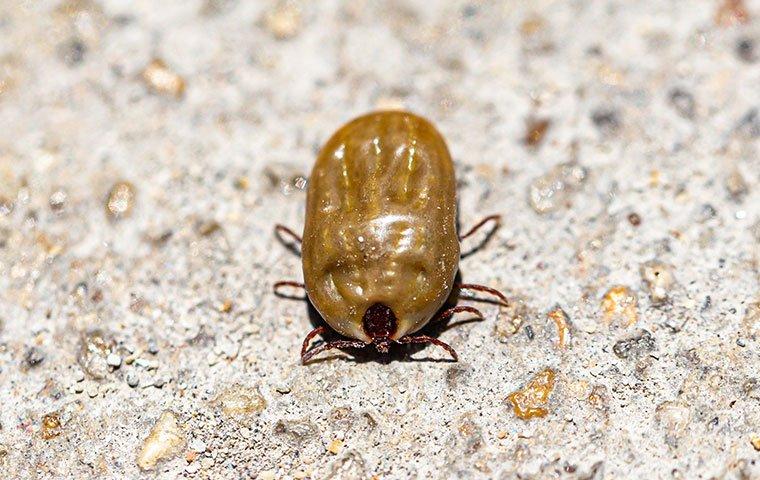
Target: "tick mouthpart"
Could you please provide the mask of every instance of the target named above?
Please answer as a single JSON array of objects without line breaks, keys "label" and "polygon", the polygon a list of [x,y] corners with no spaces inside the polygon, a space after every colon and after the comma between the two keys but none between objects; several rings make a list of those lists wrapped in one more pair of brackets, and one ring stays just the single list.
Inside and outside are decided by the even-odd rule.
[{"label": "tick mouthpart", "polygon": [[374,338],[373,343],[377,351],[384,354],[388,352],[390,347],[391,341],[389,338],[383,338],[381,339],[375,339]]},{"label": "tick mouthpart", "polygon": [[364,332],[368,335],[379,351],[387,351],[387,345],[392,337],[397,332],[397,319],[392,309],[386,305],[380,303],[376,303],[369,307],[363,316],[362,325]]}]

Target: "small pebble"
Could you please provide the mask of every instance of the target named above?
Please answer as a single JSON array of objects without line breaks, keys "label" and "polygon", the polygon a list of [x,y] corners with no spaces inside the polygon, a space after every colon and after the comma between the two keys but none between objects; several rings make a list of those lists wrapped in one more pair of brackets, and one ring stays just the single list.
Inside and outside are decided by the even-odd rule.
[{"label": "small pebble", "polygon": [[99,330],[93,330],[83,334],[80,340],[79,351],[77,357],[78,364],[86,374],[95,379],[103,379],[110,373],[110,369],[106,359],[111,352],[113,347],[113,342],[111,338],[103,332]]},{"label": "small pebble", "polygon": [[188,448],[195,452],[202,453],[206,451],[207,447],[206,443],[203,440],[196,438],[192,440],[188,443]]},{"label": "small pebble", "polygon": [[342,441],[338,439],[333,439],[327,447],[327,451],[334,455],[337,455],[340,451],[343,445]]},{"label": "small pebble", "polygon": [[[196,230],[198,234],[204,237],[207,237],[221,230],[222,226],[220,223],[215,220],[208,220],[199,222],[196,226]],[[221,304],[218,309],[221,311]]]},{"label": "small pebble", "polygon": [[236,4],[235,0],[204,0],[202,5],[199,11],[202,15],[207,16],[213,16],[221,14],[227,12],[232,7]]},{"label": "small pebble", "polygon": [[614,134],[619,130],[621,123],[618,114],[615,110],[601,108],[593,111],[591,117],[594,124],[603,134],[608,136]]},{"label": "small pebble", "polygon": [[76,370],[74,373],[74,380],[77,382],[83,382],[85,379],[85,375],[83,371],[81,370]]},{"label": "small pebble", "polygon": [[718,26],[725,27],[729,27],[749,22],[749,14],[744,4],[744,0],[722,0],[715,15],[715,22]]},{"label": "small pebble", "polygon": [[551,124],[549,119],[541,118],[543,119],[529,119],[526,124],[526,133],[523,141],[529,148],[536,148],[540,146]]},{"label": "small pebble", "polygon": [[37,347],[30,347],[26,352],[24,356],[24,362],[28,368],[33,368],[41,364],[45,359],[45,355],[43,351]]},{"label": "small pebble", "polygon": [[247,190],[250,186],[250,179],[246,176],[239,176],[234,180],[233,185],[237,190],[241,190],[242,191]]},{"label": "small pebble", "polygon": [[736,50],[737,56],[743,61],[747,63],[753,63],[757,60],[757,56],[753,40],[745,37],[740,39],[737,43]]},{"label": "small pebble", "polygon": [[679,88],[675,88],[670,91],[669,98],[671,103],[680,116],[691,119],[695,116],[696,107],[694,97],[690,93],[683,89]]},{"label": "small pebble", "polygon": [[127,217],[131,212],[135,199],[135,188],[130,182],[121,181],[114,184],[110,189],[106,203],[106,212],[110,219],[115,220]]},{"label": "small pebble", "polygon": [[107,357],[106,360],[108,365],[116,369],[120,367],[122,363],[122,359],[119,355],[114,353],[110,353]]},{"label": "small pebble", "polygon": [[160,59],[153,59],[145,68],[142,73],[142,78],[147,87],[154,92],[179,99],[184,95],[186,87],[186,82],[182,77],[168,67],[166,63]]},{"label": "small pebble", "polygon": [[626,359],[631,358],[636,359],[655,349],[656,345],[654,339],[649,331],[643,330],[640,333],[633,337],[618,341],[613,347],[613,351],[615,355],[622,359]]},{"label": "small pebble", "polygon": [[704,204],[699,208],[696,216],[697,222],[704,223],[716,217],[717,215],[717,211],[714,206],[708,203],[709,204]]},{"label": "small pebble", "polygon": [[[525,299],[520,297],[510,299],[509,305],[500,307],[500,311],[494,326],[494,332],[498,340],[503,343],[507,343],[511,337],[521,329],[524,323],[532,318],[536,314],[530,310]],[[527,328],[526,332],[530,338],[534,333],[532,328]]]},{"label": "small pebble", "polygon": [[143,443],[137,458],[137,464],[141,470],[145,471],[154,469],[157,463],[161,460],[172,457],[178,453],[185,444],[185,437],[181,427],[174,413],[167,411],[162,413],[153,427],[150,433]]},{"label": "small pebble", "polygon": [[276,387],[276,391],[281,394],[287,394],[291,392],[291,390],[289,386],[285,385],[280,385]]},{"label": "small pebble", "polygon": [[275,7],[266,14],[265,19],[265,24],[267,28],[274,36],[277,40],[285,40],[294,37],[300,30],[302,26],[302,17],[300,9],[290,1],[280,1]]},{"label": "small pebble", "polygon": [[67,194],[64,190],[58,189],[53,192],[48,199],[48,203],[51,210],[55,212],[59,212],[63,210],[67,199]]},{"label": "small pebble", "polygon": [[667,429],[669,434],[673,435],[677,435],[686,429],[690,422],[691,416],[691,410],[687,405],[673,401],[666,401],[657,406],[655,412],[655,417],[657,421]]},{"label": "small pebble", "polygon": [[209,366],[213,366],[217,364],[221,361],[221,358],[217,355],[212,352],[209,352],[206,357],[206,361]]},{"label": "small pebble", "polygon": [[569,206],[571,195],[581,188],[588,176],[587,169],[573,162],[568,162],[556,166],[543,175],[533,180],[529,186],[528,197],[530,206],[539,214],[547,214],[558,210],[563,207]]},{"label": "small pebble", "polygon": [[86,387],[86,391],[87,395],[91,398],[93,398],[97,397],[99,392],[98,385],[96,384],[91,384]]},{"label": "small pebble", "polygon": [[760,299],[749,304],[746,309],[742,323],[744,329],[747,335],[753,337],[760,334]]},{"label": "small pebble", "polygon": [[[0,216],[8,215],[14,210],[15,206],[15,202],[7,197],[0,195]],[[2,92],[2,82],[0,82],[0,95]]]},{"label": "small pebble", "polygon": [[41,437],[46,440],[49,440],[58,436],[61,434],[61,423],[58,414],[54,412],[44,415],[42,419],[42,423],[40,433]]},{"label": "small pebble", "polygon": [[284,195],[290,195],[302,191],[306,188],[308,180],[306,176],[302,171],[301,166],[285,162],[270,162],[263,170],[264,177],[266,177],[268,185],[272,190],[277,190]]},{"label": "small pebble", "polygon": [[569,341],[570,333],[570,319],[566,312],[558,305],[557,305],[546,315],[554,322],[557,329],[557,344],[558,348],[563,349]]},{"label": "small pebble", "polygon": [[197,473],[200,469],[200,465],[198,462],[194,462],[189,464],[185,467],[185,471],[189,474],[193,474]]},{"label": "small pebble", "polygon": [[159,349],[155,340],[150,340],[148,343],[147,350],[149,354],[156,355],[159,351]]},{"label": "small pebble", "polygon": [[748,139],[754,139],[760,136],[760,110],[755,107],[751,107],[747,112],[739,121],[735,129],[737,134]]},{"label": "small pebble", "polygon": [[672,272],[673,268],[667,264],[656,260],[652,260],[641,265],[640,269],[640,273],[649,290],[649,294],[651,299],[654,304],[659,304],[664,302],[668,299],[669,293],[675,283],[674,277]]},{"label": "small pebble", "polygon": [[746,181],[738,169],[733,169],[730,174],[726,177],[725,186],[732,200],[738,203],[742,201],[749,191],[749,187]]},{"label": "small pebble", "polygon": [[756,451],[760,452],[760,435],[756,435],[758,436],[753,436],[750,441],[751,444]]},{"label": "small pebble", "polygon": [[126,377],[126,381],[129,386],[133,388],[137,387],[139,384],[139,377],[134,373],[136,372],[129,372]]},{"label": "small pebble", "polygon": [[257,387],[250,387],[239,385],[234,385],[221,393],[212,403],[220,407],[223,413],[228,416],[234,416],[260,413],[266,406],[266,401],[261,395]]},{"label": "small pebble", "polygon": [[156,388],[163,388],[163,386],[167,383],[167,379],[163,377],[159,377],[154,380],[153,385]]},{"label": "small pebble", "polygon": [[530,325],[526,325],[524,329],[527,337],[529,340],[533,340],[535,338],[535,334],[533,329]]},{"label": "small pebble", "polygon": [[134,365],[138,367],[144,368],[147,370],[155,370],[158,368],[159,364],[157,361],[153,361],[142,358],[139,358],[134,361]]},{"label": "small pebble", "polygon": [[222,313],[228,313],[232,310],[233,306],[233,304],[232,300],[228,299],[226,299],[220,306],[219,304],[218,310]]},{"label": "small pebble", "polygon": [[603,385],[597,385],[592,388],[591,392],[587,398],[588,403],[597,410],[602,412],[606,412],[609,407],[609,396],[607,392],[607,388]]},{"label": "small pebble", "polygon": [[58,56],[67,66],[74,67],[83,62],[87,52],[87,47],[83,41],[77,38],[73,38],[66,41],[59,45],[58,50]]},{"label": "small pebble", "polygon": [[259,472],[257,478],[263,480],[275,480],[276,478],[275,472],[271,470],[269,470],[265,471]]},{"label": "small pebble", "polygon": [[602,298],[601,305],[605,322],[609,325],[616,319],[623,320],[626,326],[630,326],[636,323],[638,319],[637,296],[628,287],[619,285],[610,288]]},{"label": "small pebble", "polygon": [[555,373],[551,368],[546,368],[535,375],[525,387],[509,395],[507,399],[512,405],[515,415],[524,420],[543,417],[548,414],[547,406],[549,398],[554,388],[555,380]]}]

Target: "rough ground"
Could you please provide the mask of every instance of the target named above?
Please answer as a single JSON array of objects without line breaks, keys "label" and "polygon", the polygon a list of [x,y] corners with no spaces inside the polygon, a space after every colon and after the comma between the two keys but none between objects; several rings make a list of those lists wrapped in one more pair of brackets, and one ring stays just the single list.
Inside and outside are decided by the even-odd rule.
[{"label": "rough ground", "polygon": [[[431,1],[188,1],[2,0],[0,8],[0,468],[4,478],[591,478],[760,479],[760,97],[760,1]],[[297,359],[301,340],[312,326],[304,303],[275,297],[270,288],[276,279],[301,279],[299,258],[271,234],[275,222],[302,227],[305,179],[319,145],[346,120],[371,109],[403,107],[429,117],[446,136],[457,166],[463,226],[492,211],[505,215],[503,226],[460,265],[464,279],[502,288],[513,302],[509,308],[479,302],[487,319],[451,327],[439,334],[461,354],[455,365],[438,348],[396,349],[386,360],[372,353],[336,352],[304,368]]]}]

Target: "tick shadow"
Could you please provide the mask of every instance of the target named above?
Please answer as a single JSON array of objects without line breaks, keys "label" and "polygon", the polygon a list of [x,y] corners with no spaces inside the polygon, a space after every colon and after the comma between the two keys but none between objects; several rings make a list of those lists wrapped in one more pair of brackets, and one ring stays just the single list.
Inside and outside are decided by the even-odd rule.
[{"label": "tick shadow", "polygon": [[470,248],[461,252],[460,255],[460,259],[466,258],[478,252],[486,246],[495,235],[498,229],[499,229],[499,225],[493,225],[488,231],[485,235]]},{"label": "tick shadow", "polygon": [[[427,348],[433,348],[443,352],[441,348],[431,344],[402,344],[392,343],[387,353],[378,352],[372,344],[364,348],[337,348],[333,351],[340,351],[351,356],[326,354],[310,360],[307,364],[317,364],[335,360],[339,360],[357,364],[373,362],[383,364],[389,364],[395,362],[414,363],[418,362],[435,363],[457,363],[445,353],[445,358],[427,357],[418,358],[412,356]],[[423,327],[418,333],[437,338],[446,331],[472,323],[482,321],[479,317],[465,317],[452,321],[453,317],[449,317]],[[344,338],[330,328],[310,301],[304,297],[298,298],[305,300],[308,317],[313,328],[327,325],[329,332],[319,341],[314,341],[309,348],[313,348],[327,342]],[[458,289],[454,289],[446,302],[437,313],[456,305],[460,298]],[[455,283],[462,283],[461,273],[458,272],[455,278]],[[464,297],[472,299],[475,297]],[[487,301],[482,299],[477,300]]]}]

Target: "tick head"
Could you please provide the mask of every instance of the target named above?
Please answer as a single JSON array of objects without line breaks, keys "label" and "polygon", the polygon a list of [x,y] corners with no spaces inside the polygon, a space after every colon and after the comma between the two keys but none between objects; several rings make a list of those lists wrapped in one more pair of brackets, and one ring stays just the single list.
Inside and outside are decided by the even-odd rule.
[{"label": "tick head", "polygon": [[370,337],[378,350],[383,353],[387,352],[391,337],[396,333],[397,327],[397,319],[392,309],[384,304],[376,303],[369,307],[366,311],[363,317],[362,324],[364,332]]}]

